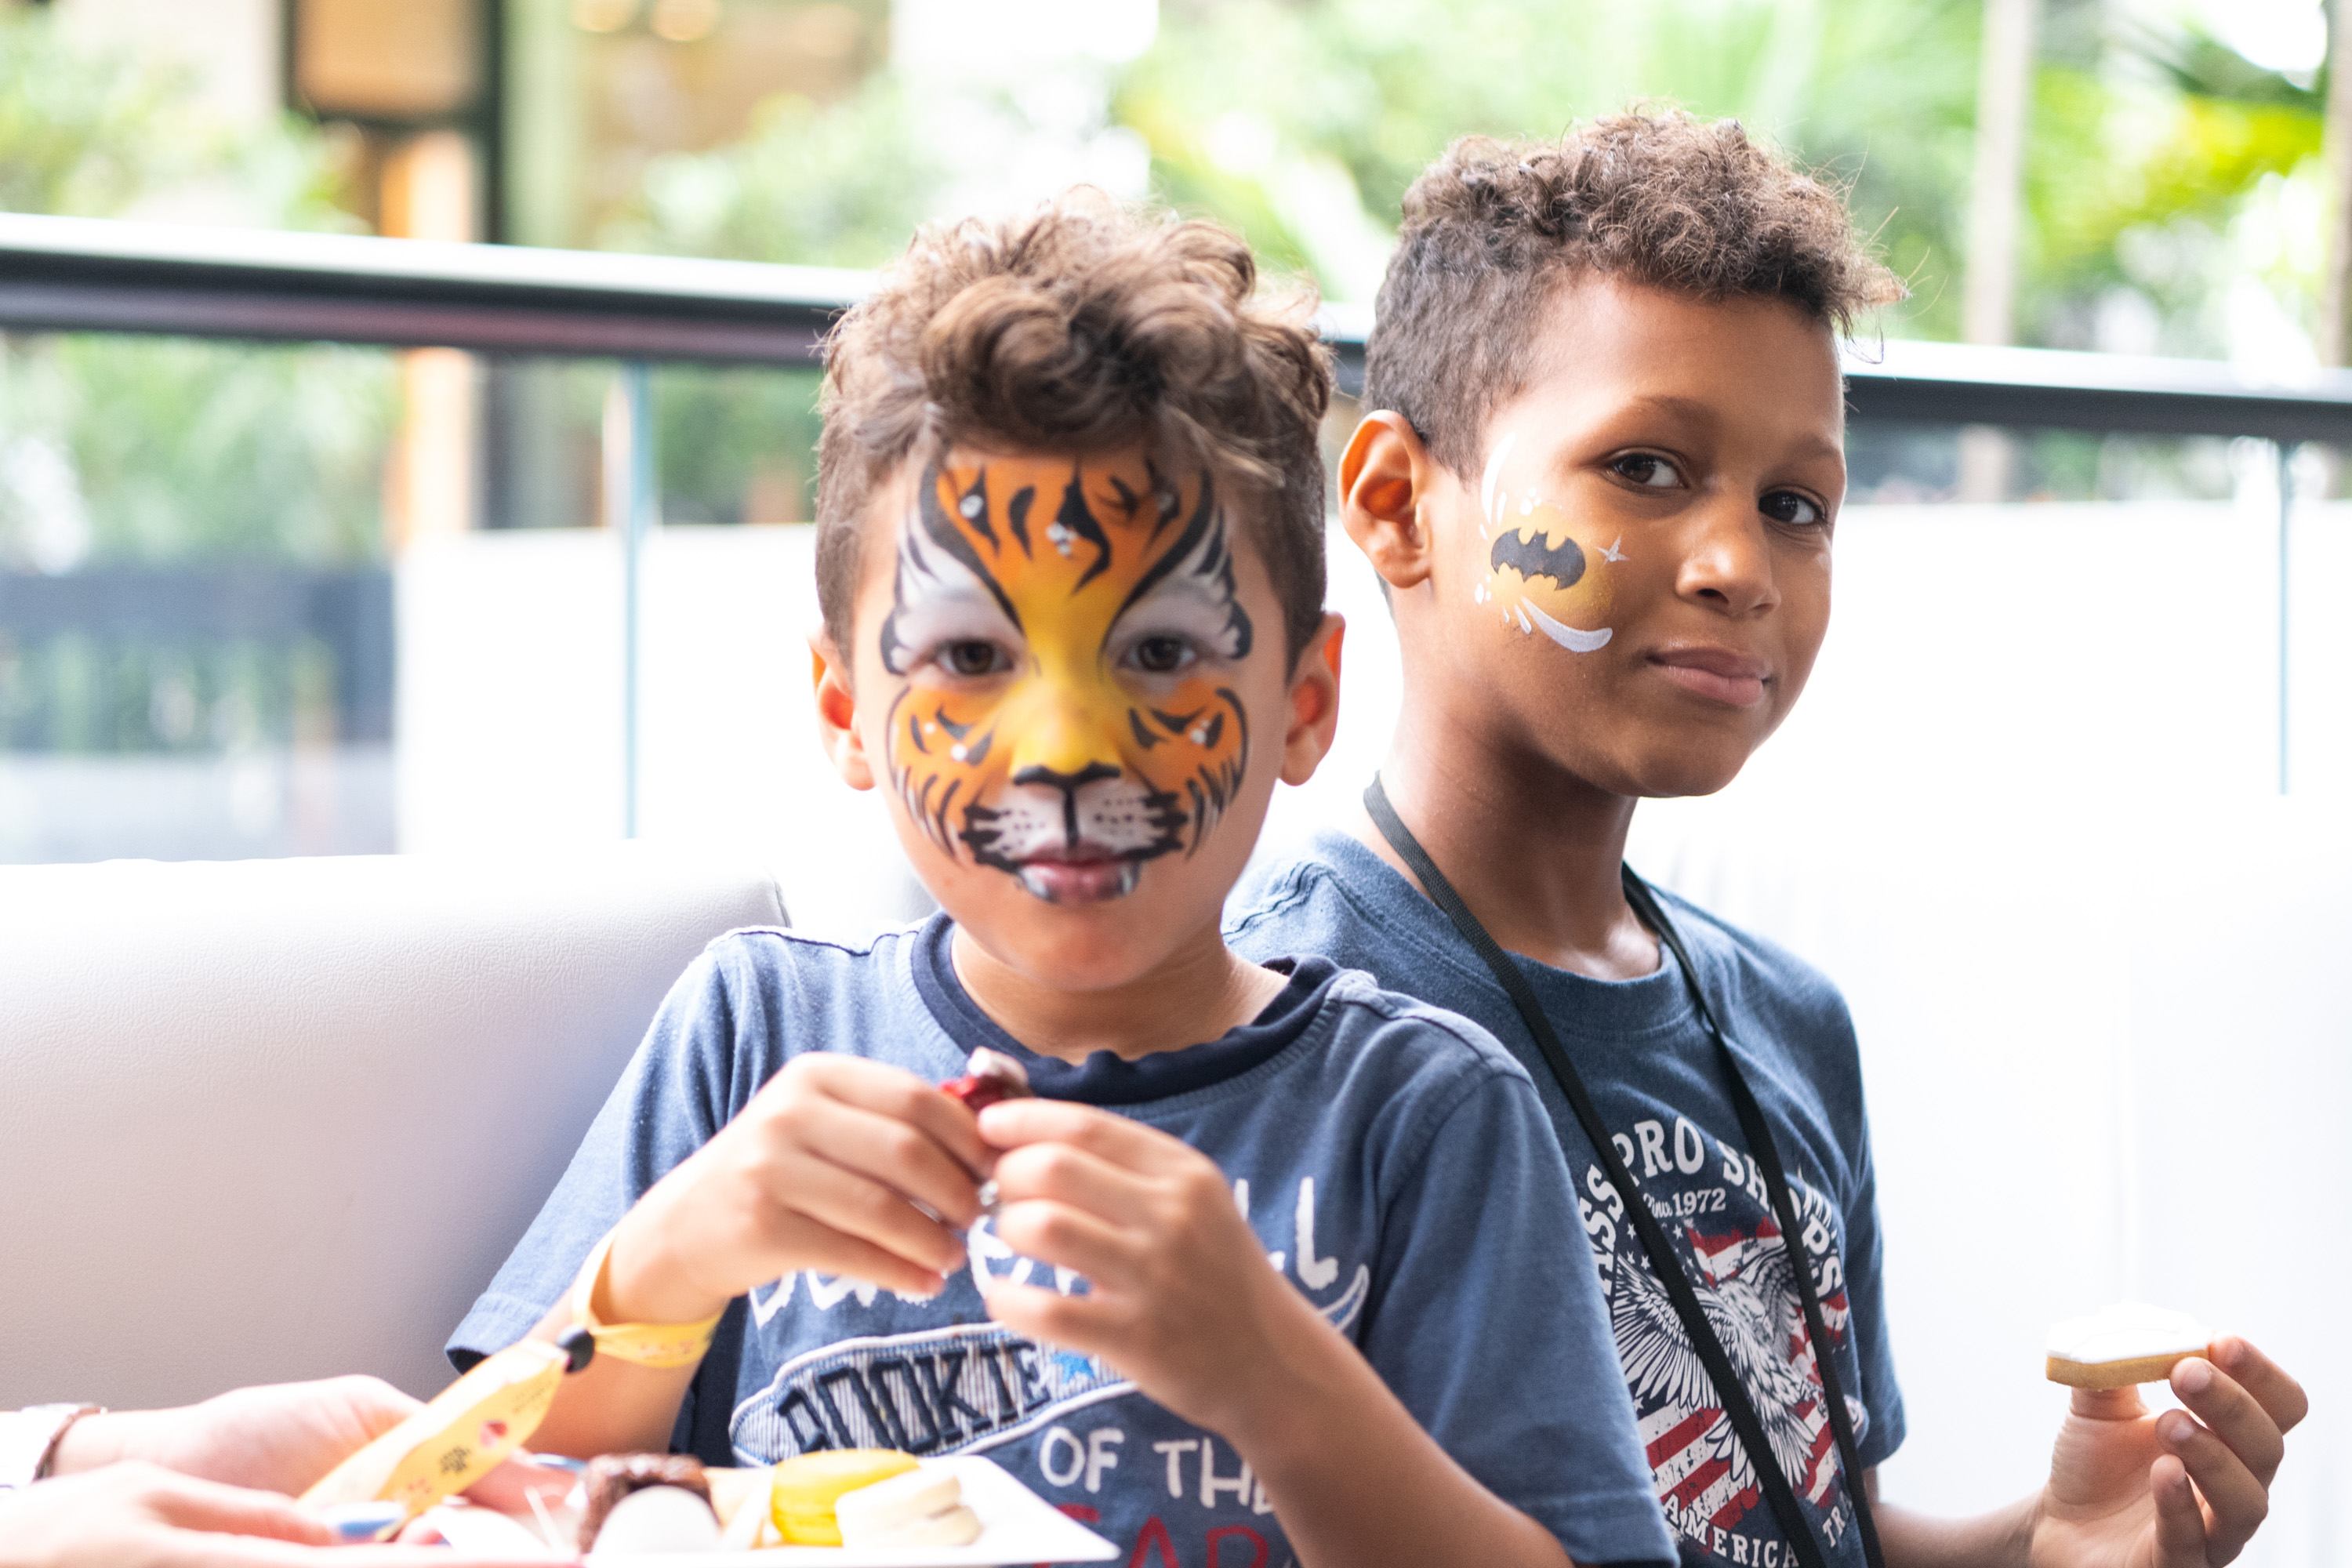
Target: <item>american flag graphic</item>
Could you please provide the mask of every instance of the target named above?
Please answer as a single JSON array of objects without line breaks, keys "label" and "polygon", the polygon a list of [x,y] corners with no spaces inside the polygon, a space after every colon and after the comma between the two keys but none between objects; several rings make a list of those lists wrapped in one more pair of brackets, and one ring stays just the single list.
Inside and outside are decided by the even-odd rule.
[{"label": "american flag graphic", "polygon": [[[1738,1440],[1667,1293],[1651,1268],[1636,1235],[1627,1226],[1614,1230],[1613,1254],[1599,1260],[1619,1357],[1632,1392],[1657,1492],[1670,1523],[1704,1554],[1751,1564],[1780,1561],[1780,1529],[1765,1505],[1750,1457]],[[1839,1463],[1795,1285],[1790,1249],[1769,1212],[1753,1215],[1754,1229],[1709,1233],[1686,1221],[1664,1226],[1689,1260],[1688,1271],[1700,1306],[1757,1407],[1775,1458],[1801,1499],[1824,1516],[1842,1510]],[[1832,1342],[1843,1344],[1851,1309],[1842,1288],[1821,1302]],[[1725,1550],[1729,1531],[1756,1537],[1757,1547]],[[1869,1417],[1859,1401],[1847,1401],[1858,1436]],[[1800,1189],[1800,1201],[1808,1211],[1822,1206],[1816,1194]],[[1733,1188],[1729,1202],[1738,1205],[1745,1194]]]}]

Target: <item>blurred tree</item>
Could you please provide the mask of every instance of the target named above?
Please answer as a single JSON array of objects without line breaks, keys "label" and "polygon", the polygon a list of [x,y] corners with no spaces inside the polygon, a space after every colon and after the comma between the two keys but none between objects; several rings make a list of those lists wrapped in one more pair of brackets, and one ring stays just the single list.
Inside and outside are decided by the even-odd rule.
[{"label": "blurred tree", "polygon": [[606,248],[851,267],[878,266],[900,251],[916,225],[935,213],[949,174],[946,156],[919,135],[899,82],[887,71],[869,78],[843,100],[822,104],[797,93],[771,99],[758,110],[752,132],[740,142],[710,152],[667,154],[650,163],[634,199],[598,232],[597,245]]},{"label": "blurred tree", "polygon": [[[398,412],[391,357],[378,351],[241,345],[89,334],[0,339],[0,566],[60,571],[88,562],[140,562],[246,556],[330,563],[370,560],[381,552],[381,467]],[[71,44],[43,11],[0,8],[0,209],[85,216],[136,215],[142,202],[205,187],[222,215],[278,227],[349,227],[332,145],[295,120],[236,134],[207,122],[196,108],[194,82],[173,67]]]}]

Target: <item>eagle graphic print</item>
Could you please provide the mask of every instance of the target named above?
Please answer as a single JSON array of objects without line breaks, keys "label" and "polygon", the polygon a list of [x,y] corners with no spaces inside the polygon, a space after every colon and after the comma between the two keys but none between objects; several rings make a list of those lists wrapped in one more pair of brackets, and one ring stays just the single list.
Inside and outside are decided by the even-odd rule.
[{"label": "eagle graphic print", "polygon": [[[1850,1318],[1836,1207],[1820,1190],[1791,1173],[1792,1196],[1803,1232],[1793,1249],[1773,1217],[1761,1172],[1744,1153],[1679,1114],[1671,1122],[1646,1118],[1612,1140],[1675,1249],[1710,1325],[1758,1408],[1772,1453],[1835,1559],[1853,1518],[1823,1401],[1822,1385],[1791,1272],[1800,1250],[1812,1274],[1833,1350],[1848,1349]],[[1782,1568],[1793,1559],[1714,1386],[1601,1164],[1591,1161],[1580,1174],[1582,1213],[1658,1499],[1687,1561],[1718,1562],[1742,1568]],[[1869,1429],[1869,1412],[1859,1400],[1847,1401],[1858,1438]]]}]

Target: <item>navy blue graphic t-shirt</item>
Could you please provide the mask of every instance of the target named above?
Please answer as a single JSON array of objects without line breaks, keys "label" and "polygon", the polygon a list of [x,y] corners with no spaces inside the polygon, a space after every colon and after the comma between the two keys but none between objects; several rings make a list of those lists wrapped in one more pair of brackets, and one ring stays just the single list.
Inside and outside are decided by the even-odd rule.
[{"label": "navy blue graphic t-shirt", "polygon": [[[547,1205],[449,1343],[460,1365],[521,1338],[567,1289],[592,1247],[655,1181],[715,1134],[794,1053],[823,1048],[894,1063],[937,1082],[957,1076],[971,1048],[984,1045],[1022,1060],[1040,1093],[1100,1104],[1178,1137],[1218,1163],[1275,1269],[1354,1343],[1428,1432],[1496,1494],[1540,1521],[1579,1563],[1670,1562],[1593,1272],[1578,1255],[1541,1243],[1578,1223],[1568,1171],[1528,1073],[1486,1032],[1316,958],[1276,963],[1288,984],[1257,1019],[1213,1042],[1126,1062],[1102,1052],[1077,1065],[1028,1053],[980,1011],[952,973],[949,922],[940,918],[857,948],[761,929],[716,941],[681,978]],[[1147,1399],[1108,1365],[1024,1339],[990,1321],[972,1279],[980,1271],[1071,1290],[1080,1280],[1013,1254],[983,1221],[970,1234],[968,1263],[931,1301],[813,1272],[784,1277],[732,1303],[688,1396],[674,1441],[712,1463],[761,1463],[823,1447],[887,1446],[922,1454],[982,1451],[1148,1568],[1280,1568],[1294,1558],[1266,1493],[1231,1444]],[[1344,1465],[1348,1433],[1327,1438]]]},{"label": "navy blue graphic t-shirt", "polygon": [[[1484,1025],[1528,1067],[1568,1159],[1580,1205],[1580,1235],[1594,1260],[1659,1501],[1688,1562],[1774,1568],[1795,1562],[1742,1448],[1605,1172],[1509,997],[1441,910],[1362,841],[1325,831],[1297,858],[1252,879],[1234,903],[1227,938],[1244,956],[1314,952]],[[1693,1007],[1676,960],[1661,946],[1662,969],[1633,982],[1602,982],[1514,955],[1574,1064],[1749,1389],[1779,1460],[1840,1568],[1858,1568],[1864,1559],[1784,1243],[1724,1083],[1717,1048]],[[1802,1257],[1817,1288],[1864,1466],[1878,1465],[1900,1445],[1905,1421],[1885,1330],[1874,1178],[1853,1028],[1835,987],[1800,961],[1660,890],[1777,1140],[1803,1228]]]}]

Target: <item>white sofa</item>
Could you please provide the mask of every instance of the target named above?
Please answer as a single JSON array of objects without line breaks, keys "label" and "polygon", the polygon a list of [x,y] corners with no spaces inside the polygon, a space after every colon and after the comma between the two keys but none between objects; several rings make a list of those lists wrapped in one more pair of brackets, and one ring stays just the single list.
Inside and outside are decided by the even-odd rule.
[{"label": "white sofa", "polygon": [[0,868],[0,1405],[81,1397],[123,1407],[184,1401],[241,1384],[366,1370],[425,1395],[447,1381],[439,1346],[536,1211],[673,979],[707,941],[730,929],[784,919],[779,889],[762,870],[627,847],[531,863],[383,858],[271,862]]}]

